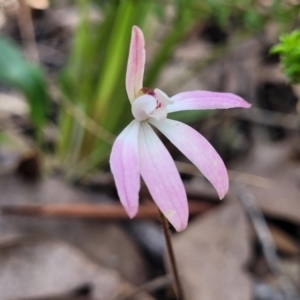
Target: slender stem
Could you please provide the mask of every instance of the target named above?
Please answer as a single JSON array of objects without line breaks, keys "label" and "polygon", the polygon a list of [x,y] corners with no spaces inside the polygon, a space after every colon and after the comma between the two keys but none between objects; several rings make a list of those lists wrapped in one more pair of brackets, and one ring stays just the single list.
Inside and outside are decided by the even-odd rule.
[{"label": "slender stem", "polygon": [[182,286],[179,276],[178,269],[176,262],[173,248],[171,239],[171,235],[169,227],[168,221],[162,212],[158,209],[159,213],[159,214],[163,228],[165,238],[167,247],[167,249],[170,260],[175,282],[176,287],[176,291],[178,300],[185,300],[185,297]]},{"label": "slender stem", "polygon": [[31,61],[39,62],[39,55],[35,39],[35,35],[34,26],[31,14],[31,9],[28,5],[25,0],[21,0],[20,3],[20,10],[18,14],[18,21],[19,25],[20,33],[22,37],[24,49],[26,55],[28,59],[33,60]]}]

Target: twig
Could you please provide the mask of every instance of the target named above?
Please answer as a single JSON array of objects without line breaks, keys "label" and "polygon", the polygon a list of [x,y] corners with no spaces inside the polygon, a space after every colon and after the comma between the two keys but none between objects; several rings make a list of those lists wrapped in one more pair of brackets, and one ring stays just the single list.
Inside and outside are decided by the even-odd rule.
[{"label": "twig", "polygon": [[18,14],[18,21],[20,33],[23,41],[24,49],[27,58],[33,61],[38,62],[39,62],[39,56],[35,39],[34,25],[33,24],[31,13],[31,9],[27,4],[25,0],[20,0],[20,8]]},{"label": "twig", "polygon": [[[89,204],[56,204],[34,205],[29,204],[27,205],[4,205],[0,206],[0,210],[3,215],[14,215],[38,217],[51,217],[72,218],[95,219],[109,220],[112,219],[128,219],[126,212],[120,204]],[[157,218],[157,207],[153,204],[149,204],[145,205],[140,205],[136,218],[141,219],[153,219]],[[212,208],[215,204],[197,201],[189,201],[189,206],[190,214],[198,214],[203,213]]]},{"label": "twig", "polygon": [[273,238],[263,214],[256,202],[255,197],[249,192],[242,192],[239,194],[239,198],[250,218],[262,248],[263,253],[269,268],[276,278],[278,283],[282,290],[287,300],[299,300],[299,296],[295,288],[287,276],[283,274],[280,268],[279,260],[277,255],[276,248],[274,243]]},{"label": "twig", "polygon": [[162,288],[168,286],[174,282],[174,279],[172,275],[168,274],[168,275],[161,276],[154,279],[148,282],[147,282],[139,287],[138,286],[135,290],[130,293],[126,295],[119,296],[114,300],[129,300],[135,296],[137,296],[140,292],[144,291],[150,293],[148,292],[153,292]]},{"label": "twig", "polygon": [[168,221],[162,212],[158,209],[159,213],[159,214],[163,228],[165,238],[167,247],[167,249],[171,265],[175,283],[176,288],[176,292],[178,300],[185,300],[185,297],[181,282],[178,271],[177,263],[176,262],[173,248],[172,244],[171,235],[169,227]]}]

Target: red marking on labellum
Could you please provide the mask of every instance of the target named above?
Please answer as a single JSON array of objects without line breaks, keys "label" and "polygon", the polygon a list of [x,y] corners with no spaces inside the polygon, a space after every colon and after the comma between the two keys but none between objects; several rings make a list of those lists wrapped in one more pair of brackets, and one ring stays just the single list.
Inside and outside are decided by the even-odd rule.
[{"label": "red marking on labellum", "polygon": [[138,92],[138,96],[144,95],[146,94],[154,97],[157,98],[155,93],[152,89],[144,87]]}]

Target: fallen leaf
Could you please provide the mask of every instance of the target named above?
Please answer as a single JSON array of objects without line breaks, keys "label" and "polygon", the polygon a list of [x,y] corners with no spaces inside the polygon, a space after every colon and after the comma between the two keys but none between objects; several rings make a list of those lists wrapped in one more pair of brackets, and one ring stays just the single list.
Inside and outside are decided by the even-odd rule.
[{"label": "fallen leaf", "polygon": [[270,188],[261,188],[249,185],[247,188],[255,197],[263,212],[273,216],[294,221],[299,224],[300,222],[300,200],[300,169],[298,164],[288,160],[289,150],[290,152],[289,144],[285,141],[276,143],[276,147],[273,143],[265,141],[258,141],[248,157],[242,161],[234,162],[229,167],[238,171],[247,172],[255,175],[264,177],[269,179],[271,183]]},{"label": "fallen leaf", "polygon": [[222,299],[239,300],[248,300],[252,299],[252,292],[251,281],[243,268],[248,258],[249,252],[249,238],[248,225],[243,211],[238,203],[230,203],[192,221],[187,229],[174,237],[174,247],[178,262],[179,268],[187,299],[192,300],[218,300]]},{"label": "fallen leaf", "polygon": [[[14,216],[4,216],[0,215],[0,238],[11,235],[38,235],[51,236],[68,242],[74,245],[97,263],[105,267],[113,269],[120,273],[125,279],[137,285],[144,283],[147,278],[146,265],[142,256],[131,238],[122,227],[120,223],[113,221],[113,222],[94,220],[87,221],[62,219],[42,220],[37,218],[33,218]],[[33,182],[27,182],[16,176],[11,175],[1,176],[0,187],[1,191],[0,196],[0,204],[8,203],[15,204],[29,203],[42,204],[50,203],[73,204],[87,202],[93,203],[109,201],[104,195],[98,193],[92,193],[67,185],[62,181],[55,178]]]},{"label": "fallen leaf", "polygon": [[[113,299],[119,295],[132,290],[132,286],[122,280],[117,272],[101,267],[90,260],[80,251],[66,243],[54,239],[36,238],[28,239],[20,244],[13,246],[8,249],[0,249],[0,289],[1,299],[5,300],[12,299],[26,299],[41,297],[45,297],[62,295],[78,287],[86,285],[90,286],[92,290],[93,299],[106,300]],[[144,299],[151,300],[152,298],[146,295],[139,294],[139,299]]]},{"label": "fallen leaf", "polygon": [[277,249],[287,254],[294,256],[298,256],[300,253],[300,244],[296,242],[293,238],[288,235],[282,230],[275,226],[269,226],[269,228],[275,243]]}]

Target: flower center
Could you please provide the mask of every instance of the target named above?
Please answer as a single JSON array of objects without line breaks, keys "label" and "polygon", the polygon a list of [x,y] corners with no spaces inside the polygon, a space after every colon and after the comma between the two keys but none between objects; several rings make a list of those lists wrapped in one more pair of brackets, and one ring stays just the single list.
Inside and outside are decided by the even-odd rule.
[{"label": "flower center", "polygon": [[149,118],[153,118],[157,120],[161,120],[167,118],[167,111],[166,106],[173,103],[165,93],[158,89],[152,90],[148,88],[142,88],[138,93],[138,97],[133,101],[132,106],[132,113],[135,118],[139,121],[144,121]]}]

